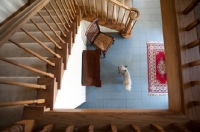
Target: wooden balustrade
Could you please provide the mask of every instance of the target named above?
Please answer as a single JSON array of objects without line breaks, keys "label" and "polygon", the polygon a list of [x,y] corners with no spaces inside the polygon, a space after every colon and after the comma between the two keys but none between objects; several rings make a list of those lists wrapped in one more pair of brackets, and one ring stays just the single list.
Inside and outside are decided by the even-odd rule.
[{"label": "wooden balustrade", "polygon": [[71,125],[67,127],[65,131],[66,132],[74,132],[75,127],[72,125]]},{"label": "wooden balustrade", "polygon": [[134,132],[141,132],[140,128],[136,125],[132,124],[131,125],[131,126]]},{"label": "wooden balustrade", "polygon": [[[59,30],[61,31],[65,38],[66,36],[66,35],[62,29],[58,24],[55,19],[54,19],[52,14],[50,13],[48,9],[44,7],[47,12],[56,25]],[[69,31],[68,28],[67,31]],[[55,13],[57,13],[56,11]]]},{"label": "wooden balustrade", "polygon": [[111,124],[111,131],[113,132],[117,132],[117,128],[116,125]]},{"label": "wooden balustrade", "polygon": [[[56,15],[62,24],[66,31],[70,31],[69,30],[65,25],[63,21],[60,16],[51,2],[49,2],[49,3],[53,10],[56,14]],[[48,10],[45,6],[45,10],[47,11]],[[69,23],[67,23],[68,25],[69,27]],[[57,0],[56,3],[57,5]],[[60,10],[60,9],[59,8],[59,10]],[[62,13],[62,12],[61,11],[61,13]],[[64,18],[65,20],[65,17]]]},{"label": "wooden balustrade", "polygon": [[[70,23],[74,23],[72,22],[73,18],[73,17],[70,12],[68,8],[68,12],[67,9],[65,6],[66,6],[64,2],[61,0],[61,3],[63,4],[61,4],[66,14],[68,19],[70,22]],[[69,26],[70,26],[70,25],[69,24]]]},{"label": "wooden balustrade", "polygon": [[173,122],[172,127],[173,129],[179,132],[190,132],[187,128],[178,124],[174,124]]},{"label": "wooden balustrade", "polygon": [[[73,9],[74,11],[76,13],[75,3],[77,3],[76,0],[69,0],[69,4],[70,4],[70,6],[72,6]],[[77,4],[76,5],[77,5]]]},{"label": "wooden balustrade", "polygon": [[58,45],[57,42],[56,42],[43,30],[34,20],[30,19],[30,20],[42,33],[54,44],[57,48],[61,49],[61,46]]},{"label": "wooden balustrade", "polygon": [[42,130],[39,132],[51,132],[52,128],[53,130],[54,124],[50,124],[45,126],[44,126]]},{"label": "wooden balustrade", "polygon": [[187,43],[187,48],[192,48],[196,46],[200,45],[200,39],[198,37],[198,39],[188,44]]},{"label": "wooden balustrade", "polygon": [[19,105],[32,104],[38,104],[45,103],[45,99],[36,99],[34,100],[28,100],[20,101],[6,102],[0,102],[0,107],[11,106],[15,105]]},{"label": "wooden balustrade", "polygon": [[49,77],[54,78],[54,75],[52,73],[48,73],[37,69],[30,66],[29,66],[19,63],[3,58],[0,58],[0,60],[4,61],[9,63],[23,68],[31,71],[34,72],[44,75]]},{"label": "wooden balustrade", "polygon": [[44,44],[42,43],[44,42],[42,42],[34,36],[29,33],[29,32],[22,28],[20,29],[23,31],[34,40],[43,47],[47,50],[58,58],[60,58],[62,57],[58,54],[57,54],[52,50]]},{"label": "wooden balustrade", "polygon": [[189,66],[191,66],[191,67],[200,65],[200,60],[196,60],[196,61],[191,62],[190,61]]},{"label": "wooden balustrade", "polygon": [[88,132],[94,132],[94,125],[89,125]]},{"label": "wooden balustrade", "polygon": [[66,4],[67,8],[71,10],[73,14],[74,17],[75,15],[75,11],[73,7],[70,3],[70,0],[66,1],[67,0],[64,0],[65,4]]},{"label": "wooden balustrade", "polygon": [[84,14],[87,15],[87,12],[85,8],[85,4],[83,0],[81,0],[84,11]]},{"label": "wooden balustrade", "polygon": [[183,12],[184,15],[186,15],[190,12],[197,6],[200,1],[200,0],[193,0],[190,5],[187,6],[187,7]]},{"label": "wooden balustrade", "polygon": [[163,128],[161,126],[153,124],[151,124],[151,127],[154,131],[159,132],[165,132]]},{"label": "wooden balustrade", "polygon": [[19,82],[13,81],[4,80],[0,79],[0,84],[4,84],[13,85],[25,87],[31,88],[42,89],[46,89],[46,86],[45,85],[41,85],[28,83]]},{"label": "wooden balustrade", "polygon": [[200,24],[200,18],[196,20],[190,24],[185,28],[187,32],[188,31],[189,31],[196,27],[196,26]]},{"label": "wooden balustrade", "polygon": [[43,20],[51,30],[63,44],[64,43],[66,42],[60,37],[60,34],[59,36],[53,28],[48,22],[42,15],[39,11],[38,14]]},{"label": "wooden balustrade", "polygon": [[41,60],[42,60],[52,66],[56,66],[54,65],[56,64],[46,59],[40,55],[29,49],[25,47],[11,39],[8,40],[13,43],[19,47],[19,48],[23,49],[29,53],[35,56]]}]

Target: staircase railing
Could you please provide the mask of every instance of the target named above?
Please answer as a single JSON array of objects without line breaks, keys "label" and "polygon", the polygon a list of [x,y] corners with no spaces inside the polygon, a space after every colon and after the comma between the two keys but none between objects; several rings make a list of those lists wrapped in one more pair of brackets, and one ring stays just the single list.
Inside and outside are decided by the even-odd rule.
[{"label": "staircase railing", "polygon": [[138,9],[130,7],[128,7],[121,3],[117,1],[113,0],[75,0],[77,1],[77,5],[82,9],[84,19],[89,21],[93,21],[94,18],[98,17],[99,23],[100,25],[119,31],[124,38],[128,38],[132,35],[132,31],[134,27],[134,26],[138,19],[140,15],[140,13]]},{"label": "staircase railing", "polygon": [[[1,63],[5,62],[10,64],[14,66],[20,67],[40,75],[35,77],[39,79],[38,80],[37,84],[22,82],[0,79],[0,84],[13,85],[23,87],[35,88],[44,90],[38,90],[37,98],[46,98],[39,102],[32,100],[9,102],[1,102],[0,107],[4,106],[24,104],[37,103],[46,103],[45,105],[53,110],[53,105],[55,100],[56,92],[55,88],[60,89],[63,70],[66,68],[68,57],[71,53],[72,43],[75,39],[75,37],[80,19],[76,14],[81,12],[78,11],[76,6],[74,0],[41,0],[35,0],[33,3],[5,24],[0,28],[0,46],[10,42],[15,45],[22,49],[29,54],[33,55],[37,59],[42,60],[47,66],[45,71],[36,68],[30,64],[29,65],[13,60],[8,59],[3,53],[0,53],[0,57]],[[54,57],[46,57],[39,54],[42,54],[38,51],[35,51],[21,44],[17,38],[12,36],[17,32],[29,36],[32,40],[30,41],[36,45],[39,44],[43,50],[50,53],[50,56],[56,56]],[[28,22],[34,25],[39,33],[44,37],[47,42],[54,44],[55,48],[53,49],[49,48],[41,37],[35,36],[33,32],[32,32],[22,26]],[[33,19],[32,20],[33,16],[36,16],[45,22],[42,22],[47,25],[50,30],[45,31],[39,24],[38,22]],[[41,12],[42,8],[49,16],[53,22],[51,23],[45,18]],[[0,74],[1,77],[6,77],[5,73]],[[52,23],[56,25],[56,29],[51,26]],[[50,31],[54,34],[49,35],[49,31]],[[44,91],[48,89],[46,93]]]}]

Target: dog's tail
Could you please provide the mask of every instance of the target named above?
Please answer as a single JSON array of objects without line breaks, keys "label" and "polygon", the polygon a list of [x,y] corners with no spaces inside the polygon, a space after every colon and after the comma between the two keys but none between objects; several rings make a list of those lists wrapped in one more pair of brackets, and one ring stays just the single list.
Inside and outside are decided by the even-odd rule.
[{"label": "dog's tail", "polygon": [[128,87],[125,87],[127,91],[131,91],[131,86],[126,86]]}]

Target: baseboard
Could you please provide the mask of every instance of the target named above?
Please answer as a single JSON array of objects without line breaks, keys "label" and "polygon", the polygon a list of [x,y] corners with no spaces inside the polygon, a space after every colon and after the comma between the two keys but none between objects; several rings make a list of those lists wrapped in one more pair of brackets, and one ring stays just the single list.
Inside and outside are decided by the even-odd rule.
[{"label": "baseboard", "polygon": [[3,21],[0,23],[0,27],[6,23],[14,17],[19,13],[24,10],[28,5],[29,7],[29,2],[28,2],[25,4],[12,14]]}]

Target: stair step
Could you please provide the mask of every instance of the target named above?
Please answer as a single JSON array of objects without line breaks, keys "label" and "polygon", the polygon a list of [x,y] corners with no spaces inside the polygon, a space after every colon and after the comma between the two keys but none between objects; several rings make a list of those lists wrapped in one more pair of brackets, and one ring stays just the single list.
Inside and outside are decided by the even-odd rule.
[{"label": "stair step", "polygon": [[[35,43],[36,41],[34,40],[25,33],[23,32],[17,32],[10,38],[13,40],[19,43]],[[34,36],[42,42],[51,42],[43,33],[38,31],[39,32],[29,32],[30,34]],[[59,42],[60,42],[58,38],[56,37],[54,33],[50,31],[46,31],[46,32],[54,41]],[[56,33],[60,35],[60,32],[56,31]]]},{"label": "stair step", "polygon": [[[37,95],[37,91],[36,89],[21,87],[22,86],[17,86],[4,84],[0,84],[0,93],[4,93],[2,94],[1,94],[0,98],[0,102],[8,102],[12,101],[29,100],[36,99]],[[12,81],[24,82],[29,83],[33,83],[37,84],[37,78],[33,77],[0,77],[0,79]]]},{"label": "stair step", "polygon": [[[19,76],[20,77],[35,77],[42,76],[44,75],[27,70],[21,67],[16,66],[12,64],[5,62],[1,60],[0,61],[0,68],[1,66],[0,72],[0,76],[3,77],[7,77],[5,76],[11,77],[15,77]],[[12,61],[26,65],[33,67],[37,69],[45,72],[46,70],[46,66],[47,64],[41,60],[37,59],[39,58],[31,57],[18,57],[14,58],[5,58],[7,59],[11,61]]]},{"label": "stair step", "polygon": [[[0,56],[9,57],[33,57],[33,55],[20,48],[16,45],[12,43],[6,43],[2,45],[0,49]],[[19,43],[23,46],[35,52],[44,57],[53,57],[54,55],[52,54],[37,43]],[[44,44],[52,50],[54,51],[55,45],[53,43],[49,42],[45,42]]]},{"label": "stair step", "polygon": [[[33,24],[31,23],[27,23],[23,25],[22,28],[28,31],[34,32],[35,31],[41,31]],[[38,23],[39,26],[45,31],[52,31],[46,23]],[[55,23],[49,23],[52,28],[56,31],[60,31],[56,25]],[[58,25],[62,28],[63,28],[61,23],[58,23]],[[18,32],[22,32],[22,30],[18,30]]]}]

